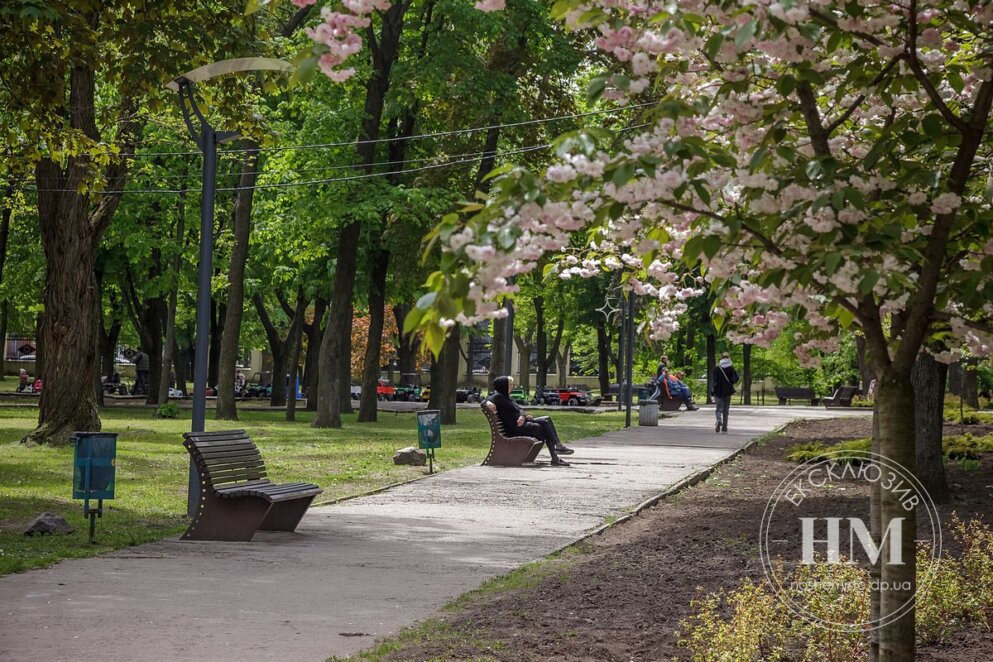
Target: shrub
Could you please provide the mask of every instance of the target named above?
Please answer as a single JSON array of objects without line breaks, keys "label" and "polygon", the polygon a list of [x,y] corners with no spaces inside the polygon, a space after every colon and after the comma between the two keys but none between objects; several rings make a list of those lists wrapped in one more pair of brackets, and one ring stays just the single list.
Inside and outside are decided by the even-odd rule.
[{"label": "shrub", "polygon": [[155,413],[156,417],[164,419],[175,419],[179,417],[180,409],[175,403],[167,402],[158,407]]},{"label": "shrub", "polygon": [[[766,582],[754,583],[746,577],[736,590],[698,597],[691,602],[694,613],[681,623],[679,645],[687,650],[695,662],[784,659],[861,661],[868,659],[869,640],[866,632],[830,630],[794,616],[779,597],[786,598],[814,617],[836,623],[867,622],[870,608],[870,576],[866,570],[854,564],[829,564],[799,565],[782,583],[787,595],[775,596]],[[944,642],[967,622],[978,622],[993,631],[993,531],[978,518],[966,523],[953,514],[953,534],[963,546],[962,556],[939,559],[930,582],[919,582],[916,604],[916,634],[921,644]],[[931,568],[931,552],[927,546],[920,546],[917,562],[919,573]]]},{"label": "shrub", "polygon": [[821,442],[803,442],[793,445],[786,449],[786,458],[791,461],[800,463],[825,459],[827,452],[847,451],[860,452],[868,452],[871,448],[871,438],[861,438],[842,442],[829,446]]}]

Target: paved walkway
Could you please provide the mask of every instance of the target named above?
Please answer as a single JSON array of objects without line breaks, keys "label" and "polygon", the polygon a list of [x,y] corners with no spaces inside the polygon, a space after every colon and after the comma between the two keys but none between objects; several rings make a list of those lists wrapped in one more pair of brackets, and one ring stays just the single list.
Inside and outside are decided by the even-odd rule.
[{"label": "paved walkway", "polygon": [[260,532],[252,543],[209,543],[166,540],[88,559],[66,561],[49,568],[0,578],[0,660],[22,662],[97,659],[107,662],[198,660],[249,662],[268,660],[323,661],[330,655],[348,655],[370,645],[374,640],[427,617],[452,598],[522,564],[544,556],[691,475],[727,458],[753,439],[793,419],[867,413],[802,407],[733,408],[731,434],[714,434],[712,407],[663,420],[658,428],[636,428],[576,442],[571,468],[499,468],[475,466],[448,472],[373,495],[310,511],[295,534]]}]

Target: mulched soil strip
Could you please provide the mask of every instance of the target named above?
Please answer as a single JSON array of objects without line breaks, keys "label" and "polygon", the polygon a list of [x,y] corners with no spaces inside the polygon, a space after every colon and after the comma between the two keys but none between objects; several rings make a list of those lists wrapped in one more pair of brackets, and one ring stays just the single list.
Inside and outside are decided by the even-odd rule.
[{"label": "mulched soil strip", "polygon": [[[543,578],[534,587],[480,597],[454,614],[442,612],[438,617],[448,626],[447,634],[432,641],[409,643],[385,657],[389,660],[640,660],[687,659],[686,652],[677,645],[680,622],[690,615],[690,601],[700,593],[735,588],[745,576],[759,582],[763,575],[758,553],[759,524],[769,495],[795,465],[785,460],[784,450],[794,443],[816,439],[830,443],[870,435],[868,420],[839,419],[793,423],[776,436],[713,472],[708,479],[643,510],[640,515],[580,543],[583,554],[550,563]],[[993,525],[993,456],[985,455],[978,469],[965,470],[956,463],[948,463],[948,478],[952,491],[951,502],[938,506],[946,531],[945,553],[959,552],[947,529],[953,511],[965,520],[978,515]],[[993,635],[980,626],[970,626],[956,634],[952,644],[922,648],[917,660],[956,662],[993,659]],[[852,486],[834,496],[832,505],[841,513],[865,511],[868,491]],[[990,426],[947,426],[945,434],[988,434]]]}]

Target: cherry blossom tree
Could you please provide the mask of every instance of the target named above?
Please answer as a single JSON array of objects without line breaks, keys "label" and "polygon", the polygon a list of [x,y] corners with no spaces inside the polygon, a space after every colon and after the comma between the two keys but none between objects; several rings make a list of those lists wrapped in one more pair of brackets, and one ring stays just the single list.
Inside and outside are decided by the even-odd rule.
[{"label": "cherry blossom tree", "polygon": [[[514,167],[497,172],[490,199],[464,216],[449,215],[435,231],[451,258],[428,282],[428,290],[406,322],[409,328],[422,327],[428,344],[437,349],[448,327],[501,314],[495,301],[515,291],[513,276],[532,271],[548,253],[562,256],[545,276],[567,278],[620,270],[629,288],[656,300],[650,333],[660,338],[672,333],[685,300],[705,286],[717,296],[714,318],[738,340],[766,346],[794,320],[805,321],[798,351],[807,364],[834,349],[839,329],[854,327],[864,334],[877,378],[875,446],[881,454],[912,469],[915,461],[912,367],[926,340],[942,339],[950,350],[937,358],[950,361],[957,352],[989,355],[993,292],[993,215],[990,210],[990,110],[993,103],[993,3],[957,0],[877,2],[685,0],[665,3],[642,0],[558,0],[553,11],[573,28],[593,30],[596,46],[614,57],[616,65],[590,87],[592,96],[624,104],[645,94],[659,99],[640,121],[647,125],[622,135],[593,130],[563,135],[557,143],[558,162],[541,174]],[[882,580],[911,589],[880,592],[880,616],[896,613],[915,591],[914,517],[904,522],[903,565],[882,565]],[[890,622],[878,635],[878,659],[911,660],[915,656],[913,615]],[[907,517],[894,495],[882,493],[874,510],[876,535],[894,518]],[[698,267],[701,282],[679,280],[675,261]],[[587,249],[570,250],[571,235],[581,230],[591,238]]]}]

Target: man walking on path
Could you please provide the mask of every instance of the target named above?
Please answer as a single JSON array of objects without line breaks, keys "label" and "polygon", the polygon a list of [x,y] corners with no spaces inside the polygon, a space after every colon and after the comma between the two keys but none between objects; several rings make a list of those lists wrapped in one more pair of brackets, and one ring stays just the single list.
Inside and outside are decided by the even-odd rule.
[{"label": "man walking on path", "polygon": [[728,418],[731,396],[735,393],[734,384],[738,382],[739,377],[733,366],[728,353],[724,351],[718,364],[714,369],[712,376],[712,393],[716,406],[716,419],[715,432],[728,432]]}]

